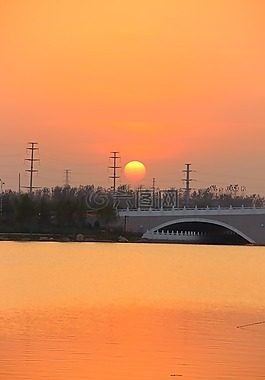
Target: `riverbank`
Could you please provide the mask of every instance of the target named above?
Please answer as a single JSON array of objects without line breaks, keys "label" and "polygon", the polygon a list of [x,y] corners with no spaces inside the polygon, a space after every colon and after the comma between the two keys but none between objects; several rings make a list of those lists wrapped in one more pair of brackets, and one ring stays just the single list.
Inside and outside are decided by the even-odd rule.
[{"label": "riverbank", "polygon": [[49,233],[51,234],[31,233],[0,233],[0,241],[30,241],[53,242],[113,242],[144,242],[140,235],[124,235],[126,236],[121,235],[111,234],[93,235],[75,234],[55,234]]}]

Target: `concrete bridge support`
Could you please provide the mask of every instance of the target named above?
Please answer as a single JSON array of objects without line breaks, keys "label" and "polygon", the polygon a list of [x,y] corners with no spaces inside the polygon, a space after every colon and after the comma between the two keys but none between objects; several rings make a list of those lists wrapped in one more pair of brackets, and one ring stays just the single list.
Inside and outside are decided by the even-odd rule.
[{"label": "concrete bridge support", "polygon": [[[164,209],[154,210],[124,210],[119,212],[120,217],[126,226],[126,231],[141,233],[144,238],[151,240],[161,240],[180,241],[187,242],[192,240],[191,235],[187,234],[192,231],[197,237],[196,242],[226,244],[244,244],[265,245],[265,208],[235,208],[231,208],[180,209],[162,210]],[[185,235],[186,240],[181,237],[181,233]],[[202,238],[198,239],[201,233]]]}]

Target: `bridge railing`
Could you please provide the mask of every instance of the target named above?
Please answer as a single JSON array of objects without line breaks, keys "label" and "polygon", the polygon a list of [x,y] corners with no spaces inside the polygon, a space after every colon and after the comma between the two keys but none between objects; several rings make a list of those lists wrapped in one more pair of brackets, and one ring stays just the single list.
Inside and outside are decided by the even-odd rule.
[{"label": "bridge railing", "polygon": [[143,234],[143,238],[150,240],[156,240],[177,241],[181,241],[185,242],[190,241],[198,242],[199,241],[205,236],[205,232],[185,231],[175,231],[177,232],[171,231],[165,231],[161,230],[163,231],[147,231]]},{"label": "bridge railing", "polygon": [[199,207],[191,208],[182,208],[170,208],[172,209],[164,208],[155,209],[149,208],[143,208],[133,209],[129,208],[122,210],[117,210],[120,217],[128,216],[135,217],[141,217],[147,216],[151,217],[164,216],[188,217],[187,216],[198,217],[202,216],[241,215],[265,215],[265,208],[259,207],[215,207],[197,208]]},{"label": "bridge railing", "polygon": [[202,211],[215,210],[213,211],[224,210],[228,211],[231,210],[265,210],[265,208],[263,207],[258,207],[254,206],[250,207],[246,207],[242,205],[243,206],[237,207],[231,207],[233,206],[225,207],[218,206],[216,207],[209,207],[207,206],[203,208],[197,207],[198,206],[192,207],[185,207],[185,206],[181,208],[174,207],[170,208],[166,207],[155,208],[149,207],[127,208],[117,210],[119,211],[124,211],[122,212],[129,211],[133,211],[131,212],[138,211],[162,211],[166,212],[166,211],[170,212],[175,211]]}]

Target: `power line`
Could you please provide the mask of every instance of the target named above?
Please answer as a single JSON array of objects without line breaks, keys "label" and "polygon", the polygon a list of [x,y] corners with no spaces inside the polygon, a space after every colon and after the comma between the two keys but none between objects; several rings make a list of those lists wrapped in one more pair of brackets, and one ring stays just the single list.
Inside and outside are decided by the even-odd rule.
[{"label": "power line", "polygon": [[64,185],[65,187],[69,186],[69,178],[71,171],[71,169],[65,169],[64,173],[65,171]]},{"label": "power line", "polygon": [[190,190],[191,190],[190,186],[190,182],[194,180],[190,178],[191,171],[192,172],[194,171],[190,169],[191,164],[189,163],[185,164],[186,165],[186,169],[181,171],[186,174],[185,178],[183,180],[185,183],[185,200],[186,206],[189,206]]},{"label": "power line", "polygon": [[108,168],[113,170],[113,174],[108,178],[113,179],[113,185],[112,187],[114,195],[116,192],[116,182],[118,178],[120,178],[117,174],[117,170],[122,168],[120,167],[122,166],[117,166],[117,159],[119,159],[122,157],[118,156],[118,153],[120,152],[114,151],[113,150],[112,155],[112,156],[108,157],[113,160],[112,166],[108,166]]},{"label": "power line", "polygon": [[30,158],[26,158],[25,160],[30,162],[30,169],[26,169],[25,171],[30,173],[29,186],[25,187],[29,189],[29,192],[31,195],[33,188],[37,188],[33,186],[33,173],[35,173],[39,171],[35,169],[34,168],[34,163],[41,160],[34,158],[34,153],[37,149],[38,152],[39,148],[34,146],[38,145],[38,143],[36,142],[29,142],[27,143],[31,146],[26,149],[30,151]]}]

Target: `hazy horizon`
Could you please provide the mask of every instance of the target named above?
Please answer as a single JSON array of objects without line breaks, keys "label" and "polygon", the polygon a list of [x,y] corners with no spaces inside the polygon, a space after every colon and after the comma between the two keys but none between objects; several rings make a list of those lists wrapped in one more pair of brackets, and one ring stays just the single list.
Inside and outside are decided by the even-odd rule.
[{"label": "hazy horizon", "polygon": [[[5,182],[4,189],[18,189],[18,174],[21,173],[21,186],[28,186],[29,180],[24,170],[30,167],[23,160],[29,157],[26,151],[29,141],[38,141],[40,165],[35,165],[39,172],[34,178],[34,186],[51,187],[64,184],[64,170],[71,169],[70,182],[72,186],[92,184],[110,187],[108,167],[110,151],[119,151],[121,158],[120,166],[124,167],[129,161],[140,160],[146,167],[146,177],[140,184],[152,187],[152,179],[156,177],[156,185],[161,188],[183,187],[185,163],[191,163],[193,186],[196,190],[214,185],[225,188],[231,184],[247,187],[247,193],[265,195],[265,155],[264,151],[265,131],[265,26],[264,21],[265,3],[255,0],[251,2],[239,0],[167,0],[103,1],[67,0],[63,1],[0,0],[0,40],[1,44],[0,77],[1,88],[0,101],[1,148],[0,153],[0,178]],[[120,184],[127,183],[122,171]]]}]

